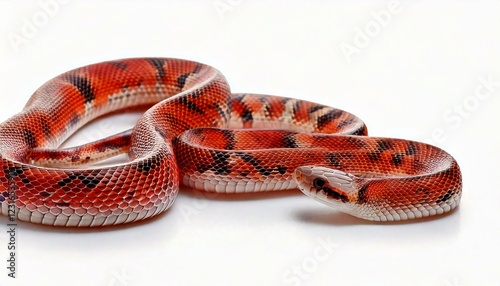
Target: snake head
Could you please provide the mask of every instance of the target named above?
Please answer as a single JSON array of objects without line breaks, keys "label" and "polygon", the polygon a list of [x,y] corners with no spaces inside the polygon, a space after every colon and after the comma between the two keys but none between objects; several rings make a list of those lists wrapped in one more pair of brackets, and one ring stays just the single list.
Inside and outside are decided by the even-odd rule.
[{"label": "snake head", "polygon": [[356,203],[358,200],[358,189],[355,176],[351,174],[337,170],[324,167],[314,166],[300,166],[295,171],[294,176],[300,190],[306,195],[324,204],[346,213],[355,215],[357,208]]}]

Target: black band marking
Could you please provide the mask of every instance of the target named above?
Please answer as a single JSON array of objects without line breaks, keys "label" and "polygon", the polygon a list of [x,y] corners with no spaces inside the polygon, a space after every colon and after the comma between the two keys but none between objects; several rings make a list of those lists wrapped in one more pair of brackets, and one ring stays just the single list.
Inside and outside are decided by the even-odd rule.
[{"label": "black band marking", "polygon": [[405,154],[408,155],[414,155],[416,154],[418,150],[417,146],[414,142],[410,141],[411,142],[408,142],[407,150],[406,150]]},{"label": "black band marking", "polygon": [[191,75],[198,73],[201,69],[202,66],[199,64],[197,64],[195,68],[192,72],[190,72],[180,75],[177,79],[177,84],[180,89],[183,89],[186,83],[187,78]]},{"label": "black band marking", "polygon": [[437,204],[438,202],[438,204],[446,201],[452,197],[452,194],[455,192],[452,190],[448,190],[445,195],[440,196],[436,202]]},{"label": "black band marking", "polygon": [[309,115],[310,114],[313,113],[322,109],[326,107],[327,106],[321,105],[317,105],[312,107],[308,110]]},{"label": "black band marking", "polygon": [[366,192],[368,188],[368,184],[365,184],[359,189],[358,194],[358,198],[357,203],[360,204],[365,203],[367,200]]},{"label": "black band marking", "polygon": [[8,179],[11,179],[20,175],[24,173],[24,171],[21,166],[19,167],[11,167],[6,170],[7,169],[4,169],[4,173],[6,173]]},{"label": "black band marking", "polygon": [[79,115],[75,113],[69,122],[69,126],[72,127],[76,126],[80,120],[80,116]]},{"label": "black band marking", "polygon": [[243,107],[243,112],[242,110],[241,118],[243,123],[251,122],[253,121],[253,117],[252,112],[245,103],[244,100],[246,96],[246,94],[243,94],[235,96],[232,99],[238,101]]},{"label": "black band marking", "polygon": [[23,130],[23,135],[25,139],[25,141],[30,149],[36,148],[38,146],[37,141],[35,135],[31,130],[27,129]]},{"label": "black band marking", "polygon": [[47,138],[52,138],[52,134],[50,126],[46,119],[41,119],[41,126],[44,133]]},{"label": "black band marking", "polygon": [[128,65],[125,63],[121,61],[112,61],[110,62],[109,63],[109,64],[122,70],[124,70],[128,68]]},{"label": "black band marking", "polygon": [[262,166],[260,161],[251,155],[240,152],[239,152],[235,154],[244,160],[244,161],[249,163],[261,174],[265,176],[269,176],[273,171],[277,171],[281,174],[285,174],[283,173],[286,172],[286,168],[282,166],[278,166],[275,168],[265,168]]},{"label": "black band marking", "polygon": [[234,148],[235,141],[234,134],[232,130],[224,129],[220,129],[225,138],[226,138],[227,142],[226,146],[225,147],[226,150],[233,150]]},{"label": "black band marking", "polygon": [[337,109],[333,109],[331,110],[325,114],[317,118],[317,125],[318,129],[320,129],[324,127],[334,120],[339,118],[343,113],[343,111]]},{"label": "black band marking", "polygon": [[367,132],[366,126],[364,125],[362,126],[353,132],[352,131],[351,135],[355,135],[362,136],[366,134]]},{"label": "black band marking", "polygon": [[164,67],[165,61],[164,59],[154,58],[150,58],[152,59],[148,59],[148,61],[157,71],[157,75],[159,79],[163,79],[165,76],[165,72]]},{"label": "black band marking", "polygon": [[253,116],[251,111],[245,106],[245,107],[242,114],[241,115],[242,120],[244,123],[247,122],[252,122],[253,120]]},{"label": "black band marking", "polygon": [[67,81],[74,86],[75,86],[80,93],[83,97],[85,103],[89,103],[93,101],[95,98],[95,91],[90,82],[87,78],[72,74],[71,74],[67,76]]},{"label": "black band marking", "polygon": [[356,121],[352,119],[347,119],[349,120],[344,120],[340,122],[337,126],[337,128],[341,129],[342,128],[346,126],[350,125]]},{"label": "black band marking", "polygon": [[228,122],[229,120],[229,114],[225,113],[230,109],[225,109],[221,107],[219,103],[214,103],[214,106],[218,113],[220,115],[224,122]]},{"label": "black band marking", "polygon": [[379,152],[383,152],[384,151],[392,148],[393,146],[393,142],[389,140],[391,139],[384,140],[386,139],[382,139],[377,141],[377,149]]},{"label": "black band marking", "polygon": [[299,144],[298,144],[296,139],[294,135],[295,134],[289,134],[283,137],[283,146],[287,148],[299,148]]},{"label": "black band marking", "polygon": [[341,156],[340,155],[336,153],[328,152],[326,155],[326,159],[327,159],[330,165],[331,166],[340,169],[342,168],[342,165],[340,161],[341,160]]},{"label": "black band marking", "polygon": [[149,159],[142,162],[139,162],[136,166],[138,171],[139,171],[146,174],[150,172],[153,169],[157,167],[157,165],[154,159]]},{"label": "black band marking", "polygon": [[214,151],[212,155],[212,157],[215,163],[216,164],[208,168],[216,173],[214,174],[223,175],[227,175],[231,173],[231,168],[229,164],[228,159],[230,158],[230,154],[229,154],[225,152],[218,151]]},{"label": "black band marking", "polygon": [[203,115],[205,112],[194,103],[195,102],[190,101],[188,97],[180,97],[178,101],[180,104],[185,105],[188,109],[197,113],[201,115]]},{"label": "black band marking", "polygon": [[377,151],[373,152],[372,152],[368,154],[368,155],[370,162],[374,162],[378,160],[380,157],[381,153]]},{"label": "black band marking", "polygon": [[403,159],[405,155],[401,153],[397,153],[392,156],[392,160],[393,164],[397,167],[401,165],[403,163]]}]

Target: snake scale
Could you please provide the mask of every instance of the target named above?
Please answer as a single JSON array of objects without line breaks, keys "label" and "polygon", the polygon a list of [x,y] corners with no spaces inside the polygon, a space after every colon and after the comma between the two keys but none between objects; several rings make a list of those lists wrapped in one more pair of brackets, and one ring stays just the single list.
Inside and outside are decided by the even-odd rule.
[{"label": "snake scale", "polygon": [[[131,58],[98,63],[71,70],[52,79],[36,90],[21,112],[0,124],[0,199],[2,214],[24,221],[48,225],[88,227],[122,224],[142,220],[162,213],[172,205],[181,184],[210,192],[235,193],[281,190],[299,188],[308,196],[339,210],[367,220],[386,221],[412,219],[445,213],[459,205],[462,189],[462,180],[459,166],[452,156],[437,147],[409,140],[368,137],[366,125],[355,116],[342,110],[298,99],[256,94],[232,94],[224,76],[214,68],[194,61],[166,58]],[[61,149],[60,145],[79,128],[95,118],[134,106],[150,106],[131,130],[80,146]],[[128,162],[106,166],[94,166],[96,162],[124,153],[128,153]]]}]

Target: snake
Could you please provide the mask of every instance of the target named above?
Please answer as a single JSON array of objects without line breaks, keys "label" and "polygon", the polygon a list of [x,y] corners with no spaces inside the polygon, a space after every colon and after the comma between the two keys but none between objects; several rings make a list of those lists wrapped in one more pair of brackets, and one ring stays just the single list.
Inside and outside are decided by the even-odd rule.
[{"label": "snake", "polygon": [[[364,122],[351,113],[321,104],[288,97],[232,92],[223,74],[211,66],[194,61],[171,58],[128,58],[91,64],[65,72],[48,81],[36,90],[21,111],[0,124],[0,195],[1,213],[11,219],[52,226],[79,227],[93,227],[124,224],[143,220],[163,213],[172,206],[181,186],[217,193],[242,193],[299,189],[306,195],[341,212],[371,221],[394,221],[414,219],[447,213],[458,206],[462,192],[462,176],[457,161],[444,150],[428,144],[409,140],[367,136],[367,128]],[[132,129],[96,141],[73,147],[59,147],[76,131],[92,120],[115,112],[126,112],[134,107],[147,107]],[[112,164],[95,164],[120,154],[128,154],[128,161]]]}]

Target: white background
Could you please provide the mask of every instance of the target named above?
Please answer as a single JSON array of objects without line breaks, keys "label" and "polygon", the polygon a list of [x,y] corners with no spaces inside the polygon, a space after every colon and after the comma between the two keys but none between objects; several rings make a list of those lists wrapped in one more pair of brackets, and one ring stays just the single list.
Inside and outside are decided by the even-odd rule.
[{"label": "white background", "polygon": [[[384,285],[500,285],[500,218],[498,110],[500,98],[500,1],[416,1],[390,4],[386,1],[251,1],[242,0],[190,1],[71,1],[44,9],[40,3],[58,3],[53,0],[36,1],[0,1],[0,121],[18,112],[35,89],[50,78],[75,67],[105,60],[127,57],[156,56],[188,58],[213,65],[225,74],[235,92],[256,92],[303,98],[345,109],[359,116],[367,123],[371,135],[403,138],[423,141],[439,146],[455,156],[462,168],[464,185],[462,203],[456,212],[439,218],[407,223],[386,224],[370,223],[336,212],[294,191],[277,194],[207,197],[183,189],[171,210],[155,219],[122,227],[95,229],[62,229],[19,223],[17,230],[17,279],[7,278],[7,219],[0,217],[0,285]],[[127,114],[98,121],[71,139],[74,144],[94,140],[132,126],[139,116]]]}]

